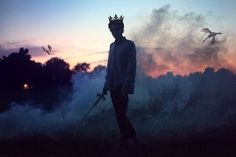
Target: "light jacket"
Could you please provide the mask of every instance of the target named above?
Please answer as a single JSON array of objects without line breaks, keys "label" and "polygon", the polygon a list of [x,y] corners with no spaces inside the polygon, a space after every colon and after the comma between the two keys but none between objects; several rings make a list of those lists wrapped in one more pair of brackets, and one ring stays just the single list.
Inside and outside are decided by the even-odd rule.
[{"label": "light jacket", "polygon": [[135,83],[136,65],[136,50],[134,42],[128,40],[124,37],[118,41],[116,40],[115,42],[111,43],[109,52],[105,82],[104,87],[109,90],[110,90],[117,87],[127,88],[126,89],[128,92],[128,94],[133,94],[134,92]]}]

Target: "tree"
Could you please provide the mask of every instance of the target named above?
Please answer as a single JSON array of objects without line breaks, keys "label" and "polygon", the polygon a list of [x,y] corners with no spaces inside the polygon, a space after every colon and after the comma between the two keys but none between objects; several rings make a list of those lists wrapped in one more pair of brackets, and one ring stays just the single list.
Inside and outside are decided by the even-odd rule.
[{"label": "tree", "polygon": [[88,71],[90,68],[90,64],[89,64],[85,62],[81,63],[78,63],[74,66],[73,71],[75,74],[77,72],[88,73]]},{"label": "tree", "polygon": [[47,82],[49,86],[62,86],[71,85],[71,80],[72,74],[69,68],[69,64],[67,63],[62,59],[55,57],[47,61],[44,66],[44,69],[48,78],[48,82]]},{"label": "tree", "polygon": [[19,52],[14,52],[12,53],[8,56],[4,56],[2,57],[0,67],[1,65],[1,75],[2,73],[0,80],[1,87],[5,90],[16,90],[20,89],[22,85],[25,81],[29,79],[29,76],[33,70],[31,65],[34,63],[34,62],[30,60],[31,58],[32,57],[28,54],[29,50],[27,49],[21,48],[20,47]]},{"label": "tree", "polygon": [[[69,68],[69,64],[63,60],[58,58],[52,58],[43,65],[32,60],[29,54],[29,50],[24,48],[20,48],[18,52],[14,52],[7,56],[3,56],[0,60],[0,75],[1,73],[0,82],[0,111],[3,111],[9,109],[10,102],[14,101],[20,104],[26,100],[31,100],[36,103],[32,104],[41,104],[44,109],[48,110],[52,109],[55,105],[57,100],[61,99],[61,95],[66,89],[70,89],[72,84],[71,83],[72,72]],[[63,90],[59,89],[58,87],[63,87]]]},{"label": "tree", "polygon": [[96,65],[98,66],[94,67],[93,71],[96,72],[102,71],[106,69],[106,66],[102,65]]}]

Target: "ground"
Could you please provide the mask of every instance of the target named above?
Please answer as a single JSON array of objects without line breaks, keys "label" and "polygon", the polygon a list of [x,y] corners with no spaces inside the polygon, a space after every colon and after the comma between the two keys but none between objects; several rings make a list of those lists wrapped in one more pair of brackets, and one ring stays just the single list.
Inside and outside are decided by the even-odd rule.
[{"label": "ground", "polygon": [[235,134],[226,134],[219,136],[215,136],[205,135],[201,135],[197,135],[190,138],[179,138],[166,140],[156,139],[142,139],[141,144],[134,148],[126,150],[119,148],[119,141],[104,140],[97,138],[85,138],[77,136],[72,136],[70,135],[63,137],[55,139],[44,136],[19,137],[14,139],[6,140],[1,140],[0,145],[0,157],[8,157],[12,156],[17,157],[81,157],[91,157],[95,156],[108,157],[132,156],[139,157],[206,157],[236,157],[236,138]]}]

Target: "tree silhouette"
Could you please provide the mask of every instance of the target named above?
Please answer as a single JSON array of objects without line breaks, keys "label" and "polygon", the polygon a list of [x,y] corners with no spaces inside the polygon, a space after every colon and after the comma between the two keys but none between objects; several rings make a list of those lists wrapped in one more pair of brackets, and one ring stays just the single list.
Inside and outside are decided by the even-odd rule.
[{"label": "tree silhouette", "polygon": [[71,79],[72,73],[69,68],[69,64],[63,60],[58,58],[53,58],[49,60],[43,65],[32,60],[28,49],[20,48],[18,52],[14,52],[7,56],[2,56],[0,60],[0,75],[1,73],[0,82],[0,111],[3,111],[9,108],[10,102],[14,101],[19,103],[28,100],[36,101],[38,104],[42,104],[44,108],[51,109],[53,105],[60,96],[59,87],[71,87]]},{"label": "tree silhouette", "polygon": [[1,74],[2,72],[1,81],[1,87],[5,90],[19,90],[23,84],[27,81],[29,81],[30,76],[34,69],[32,69],[32,65],[35,63],[29,59],[31,59],[31,56],[27,53],[29,52],[28,49],[20,48],[19,51],[19,53],[15,52],[11,53],[10,55],[6,57],[7,56],[2,57],[1,64]]},{"label": "tree silhouette", "polygon": [[85,62],[81,63],[78,63],[74,66],[73,71],[75,74],[77,72],[88,73],[88,71],[90,68],[90,64],[89,64]]},{"label": "tree silhouette", "polygon": [[67,63],[62,59],[55,57],[53,58],[52,58],[45,63],[44,68],[47,74],[48,78],[48,85],[51,86],[64,86],[72,84],[70,82],[72,75],[72,74],[69,68],[69,64]]},{"label": "tree silhouette", "polygon": [[101,71],[105,70],[106,68],[106,66],[102,65],[98,65],[96,66],[95,66],[93,70],[94,72]]}]

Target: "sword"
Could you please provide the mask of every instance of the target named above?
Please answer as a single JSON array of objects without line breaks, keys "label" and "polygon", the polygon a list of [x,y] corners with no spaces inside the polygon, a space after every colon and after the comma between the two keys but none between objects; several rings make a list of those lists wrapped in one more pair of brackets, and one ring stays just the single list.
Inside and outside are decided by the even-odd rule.
[{"label": "sword", "polygon": [[94,103],[82,118],[78,124],[78,128],[80,128],[81,125],[84,120],[85,118],[86,120],[86,118],[93,109],[94,108],[96,107],[98,103],[102,100],[103,101],[105,101],[105,95],[103,94],[98,93],[97,96],[96,94],[97,99]]}]

